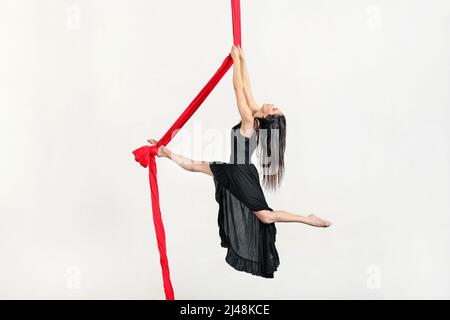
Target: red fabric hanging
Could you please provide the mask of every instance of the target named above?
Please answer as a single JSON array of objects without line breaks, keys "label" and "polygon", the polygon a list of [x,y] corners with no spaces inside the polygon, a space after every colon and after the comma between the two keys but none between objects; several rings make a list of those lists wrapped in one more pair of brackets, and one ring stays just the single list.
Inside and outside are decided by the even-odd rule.
[{"label": "red fabric hanging", "polygon": [[[136,161],[140,163],[144,168],[149,167],[149,179],[153,217],[154,224],[160,258],[165,295],[167,300],[174,300],[174,293],[170,277],[170,273],[166,249],[166,241],[164,227],[161,215],[159,200],[159,193],[157,179],[157,171],[155,157],[157,154],[158,148],[162,145],[167,145],[178,132],[197,110],[233,64],[232,58],[229,54],[224,60],[220,67],[213,76],[169,129],[158,142],[156,146],[143,146],[133,151]],[[231,0],[234,44],[241,45],[240,0]]]}]

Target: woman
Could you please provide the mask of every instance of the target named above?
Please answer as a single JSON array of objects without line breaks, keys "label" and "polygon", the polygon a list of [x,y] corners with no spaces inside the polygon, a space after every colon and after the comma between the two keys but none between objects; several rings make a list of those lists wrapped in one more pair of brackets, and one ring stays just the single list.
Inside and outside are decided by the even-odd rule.
[{"label": "woman", "polygon": [[[237,105],[241,120],[237,125],[232,128],[232,151],[229,163],[198,161],[194,161],[174,153],[165,146],[161,146],[158,151],[158,156],[167,158],[172,160],[185,170],[204,173],[212,176],[215,184],[215,197],[219,205],[219,212],[218,216],[219,232],[222,246],[228,248],[226,260],[235,269],[271,279],[279,264],[279,257],[275,246],[276,234],[275,222],[297,222],[317,227],[329,227],[331,223],[312,214],[305,216],[295,214],[279,210],[272,210],[266,202],[261,186],[258,172],[251,160],[253,152],[258,148],[263,180],[263,186],[269,189],[276,189],[280,185],[284,170],[284,157],[286,133],[286,121],[283,112],[272,104],[263,104],[260,108],[255,101],[252,94],[246,62],[243,51],[240,47],[233,46],[231,52],[234,64],[233,71],[233,84],[236,97]],[[153,145],[158,142],[153,139],[147,140]]]}]

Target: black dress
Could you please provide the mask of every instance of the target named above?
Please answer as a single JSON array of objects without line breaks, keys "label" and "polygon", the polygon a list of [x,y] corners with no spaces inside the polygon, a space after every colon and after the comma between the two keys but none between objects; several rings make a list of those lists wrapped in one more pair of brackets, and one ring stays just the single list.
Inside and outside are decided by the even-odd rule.
[{"label": "black dress", "polygon": [[255,166],[251,161],[251,157],[257,146],[256,132],[249,139],[240,133],[240,123],[231,129],[231,154],[229,163],[219,162],[209,162],[213,176],[215,187],[215,197],[219,205],[218,223],[221,246],[227,248],[226,262],[237,270],[246,272],[266,278],[273,278],[279,264],[279,257],[275,246],[276,236],[276,230],[275,223],[267,224],[262,223],[253,212],[267,209],[273,211],[268,205],[261,187],[259,175]]}]

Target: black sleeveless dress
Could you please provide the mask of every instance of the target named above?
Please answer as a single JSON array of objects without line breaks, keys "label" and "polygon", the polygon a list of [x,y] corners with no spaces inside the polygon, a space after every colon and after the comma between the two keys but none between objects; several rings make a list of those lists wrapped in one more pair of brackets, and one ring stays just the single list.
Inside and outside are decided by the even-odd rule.
[{"label": "black sleeveless dress", "polygon": [[256,132],[249,139],[240,133],[240,123],[231,129],[231,154],[229,163],[219,162],[210,162],[209,165],[211,169],[215,186],[215,198],[219,205],[218,221],[221,246],[227,248],[226,262],[237,270],[246,272],[266,278],[273,278],[279,264],[279,257],[275,246],[276,236],[276,230],[275,223],[267,224],[262,223],[253,212],[267,209],[273,211],[268,205],[261,187],[259,175],[255,166],[251,161],[251,157],[257,146]]}]

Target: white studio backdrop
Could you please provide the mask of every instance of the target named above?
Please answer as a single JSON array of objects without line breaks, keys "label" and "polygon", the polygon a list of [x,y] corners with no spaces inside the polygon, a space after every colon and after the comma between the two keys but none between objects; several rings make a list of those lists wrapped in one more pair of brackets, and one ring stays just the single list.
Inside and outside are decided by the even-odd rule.
[{"label": "white studio backdrop", "polygon": [[[341,0],[241,0],[243,39],[257,101],[276,103],[286,114],[288,127],[285,180],[280,192],[266,195],[271,207],[305,214],[313,212],[335,222],[329,230],[319,230],[296,224],[277,224],[277,243],[281,264],[273,280],[262,279],[234,270],[224,261],[226,250],[220,247],[213,179],[205,175],[184,172],[166,159],[158,159],[161,202],[175,294],[179,299],[450,298],[450,169],[450,2],[443,0]],[[131,151],[145,144],[148,137],[160,137],[220,65],[232,44],[230,1],[64,0],[1,0],[0,13],[0,299],[163,299],[159,259],[150,208],[148,171],[134,161]],[[226,160],[230,128],[239,121],[229,72],[171,145],[174,151],[199,160]]]}]

